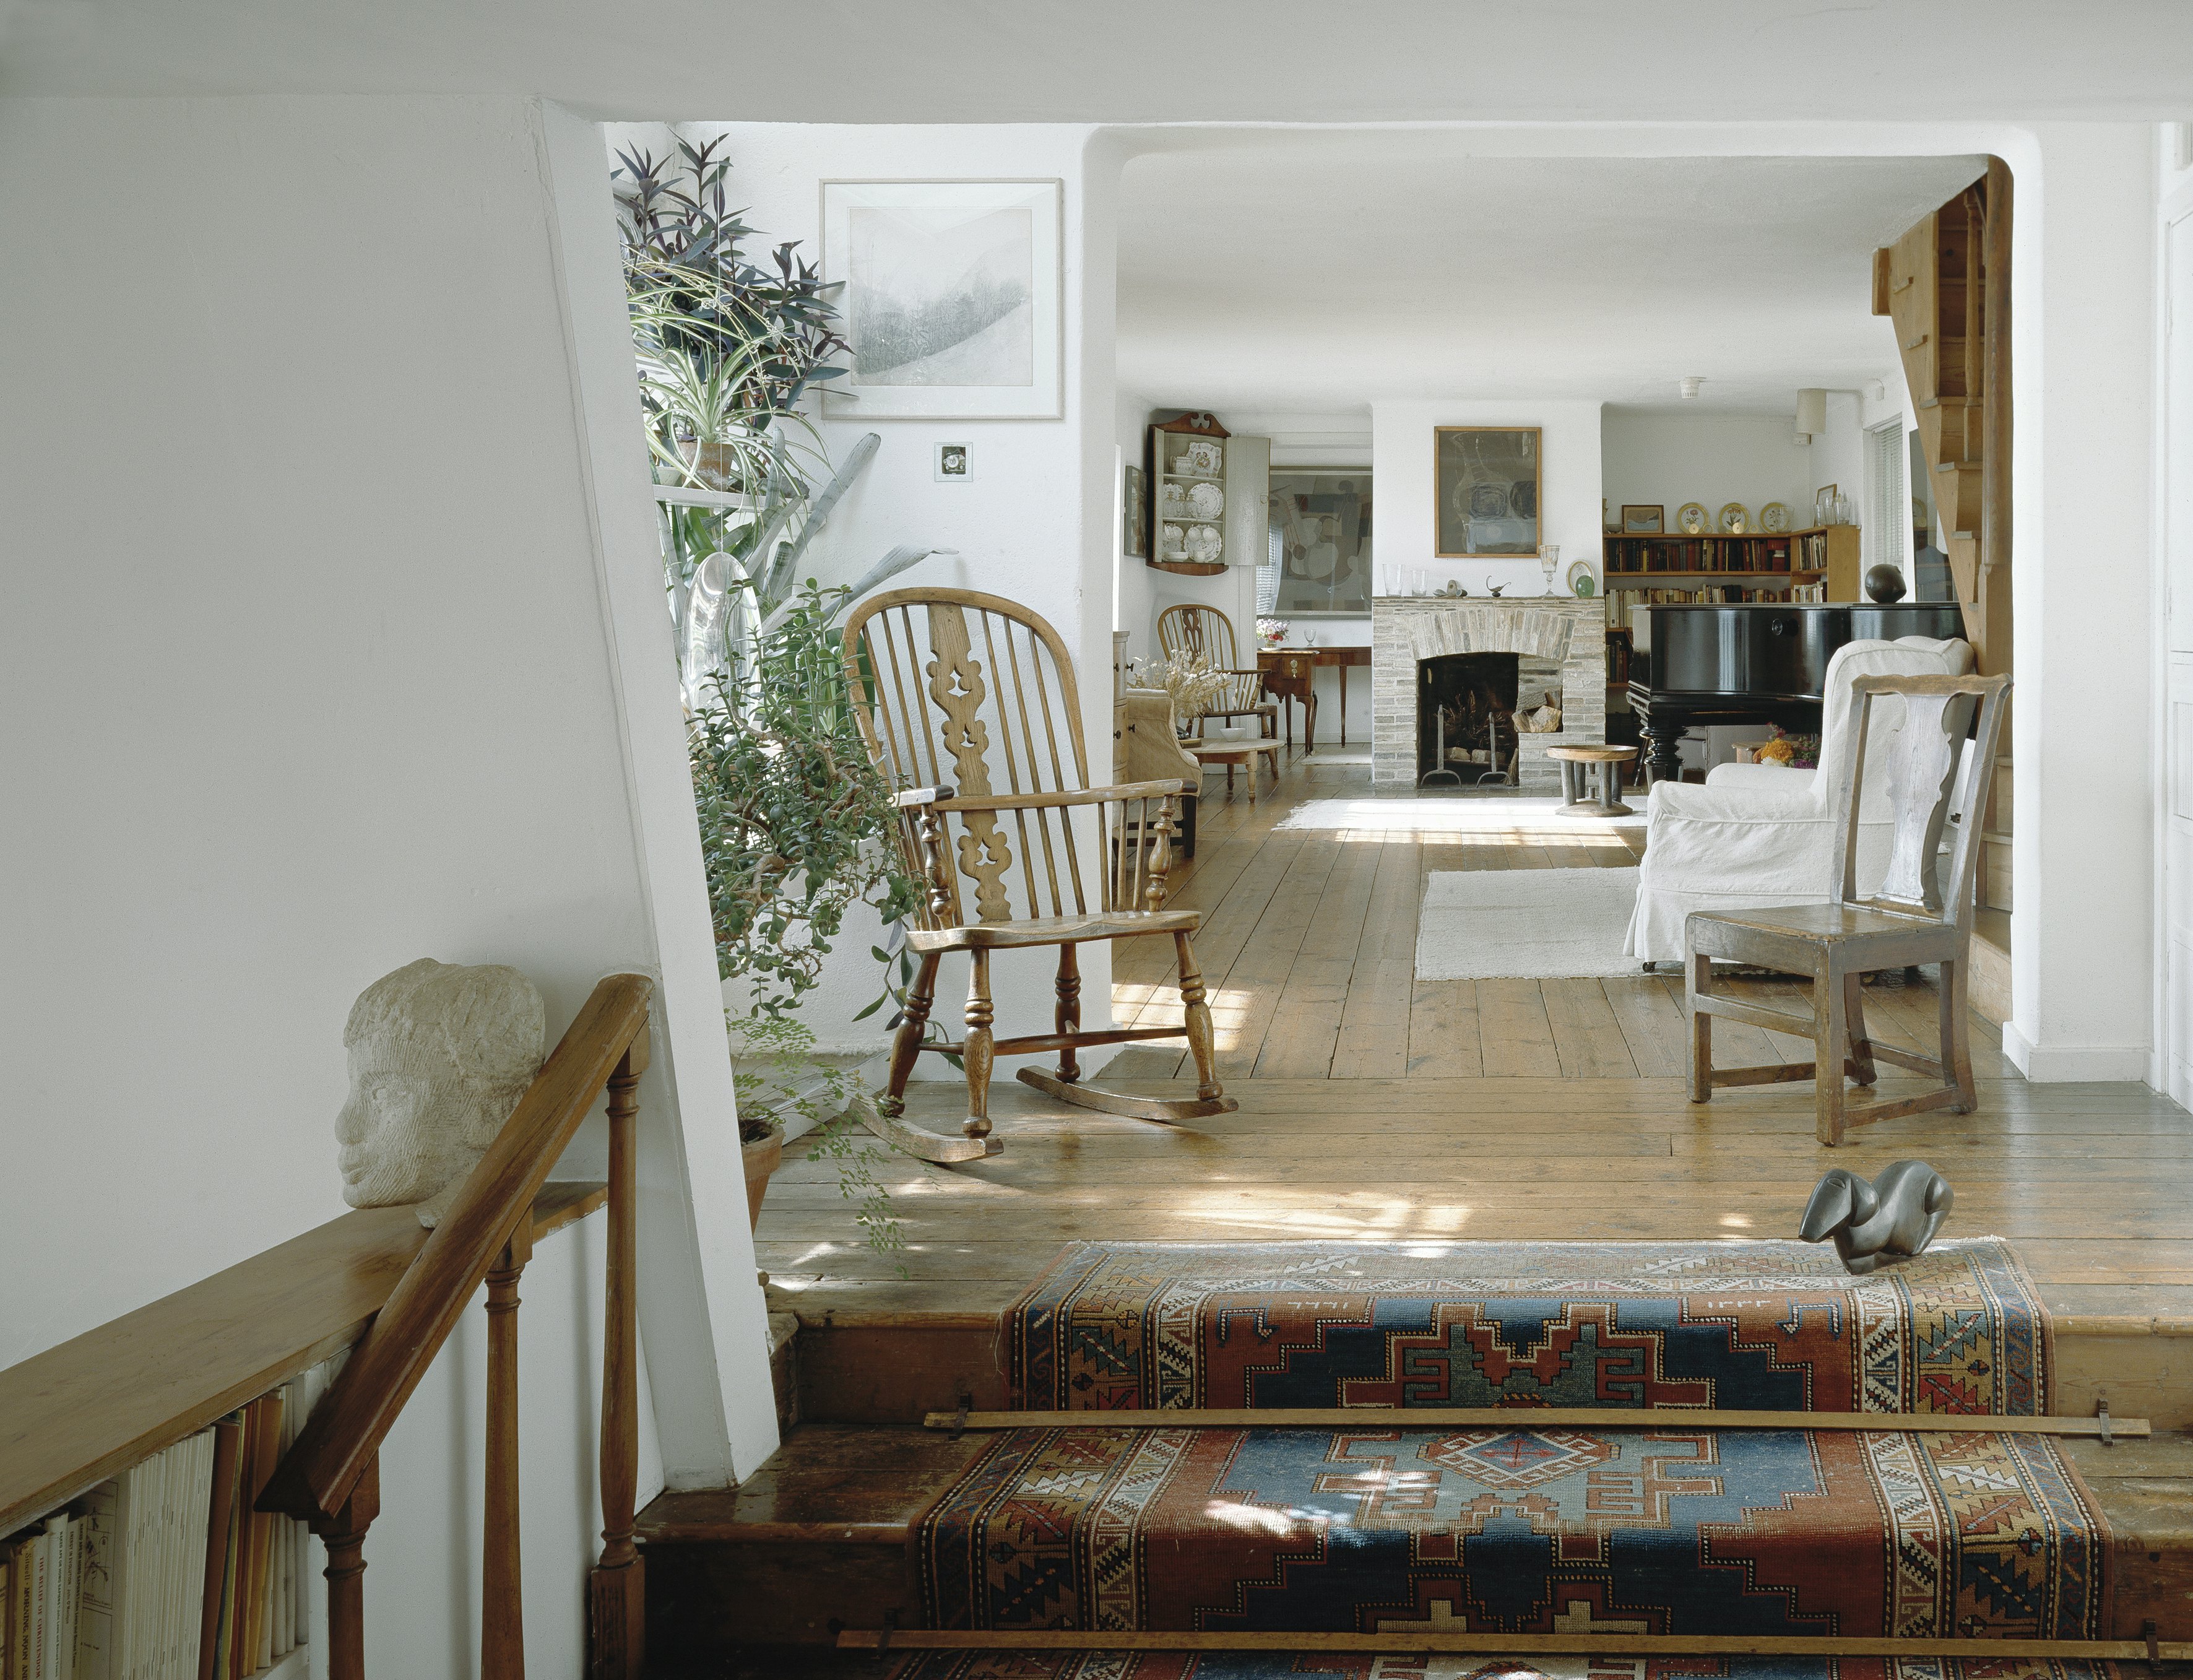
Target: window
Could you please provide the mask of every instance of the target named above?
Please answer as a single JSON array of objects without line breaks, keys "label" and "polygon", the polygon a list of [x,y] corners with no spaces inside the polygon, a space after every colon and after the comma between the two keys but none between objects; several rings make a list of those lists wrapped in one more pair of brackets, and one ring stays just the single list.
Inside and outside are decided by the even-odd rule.
[{"label": "window", "polygon": [[1867,430],[1867,502],[1864,519],[1864,556],[1867,568],[1883,562],[1906,571],[1906,548],[1912,515],[1905,487],[1905,447],[1902,420],[1898,418]]}]

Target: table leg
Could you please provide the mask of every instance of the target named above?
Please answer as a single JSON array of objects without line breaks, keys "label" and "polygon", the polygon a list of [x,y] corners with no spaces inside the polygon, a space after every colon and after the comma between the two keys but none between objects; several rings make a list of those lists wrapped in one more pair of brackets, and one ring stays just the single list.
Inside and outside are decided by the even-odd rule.
[{"label": "table leg", "polygon": [[1339,688],[1340,707],[1340,743],[1344,749],[1347,744],[1346,726],[1347,694],[1348,667],[1343,665],[1336,668]]},{"label": "table leg", "polygon": [[1304,696],[1305,718],[1305,757],[1314,753],[1314,735],[1318,702],[1314,691],[1314,675]]}]

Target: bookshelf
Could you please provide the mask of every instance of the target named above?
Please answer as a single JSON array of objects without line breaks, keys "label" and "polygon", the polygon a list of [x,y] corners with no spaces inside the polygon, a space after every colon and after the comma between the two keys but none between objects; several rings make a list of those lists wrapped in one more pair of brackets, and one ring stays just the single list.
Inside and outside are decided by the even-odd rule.
[{"label": "bookshelf", "polygon": [[1729,602],[1811,599],[1852,602],[1860,599],[1861,528],[1852,525],[1813,527],[1787,533],[1625,535],[1608,532],[1603,538],[1605,585],[1609,624],[1619,628],[1627,622],[1626,608],[1641,591],[1656,603],[1675,601]]},{"label": "bookshelf", "polygon": [[1856,525],[1824,525],[1801,530],[1756,531],[1742,535],[1605,535],[1607,595],[1620,590],[1681,590],[1684,588],[1757,588],[1756,599],[1785,599],[1785,589],[1823,582],[1826,601],[1856,601],[1860,542]]}]

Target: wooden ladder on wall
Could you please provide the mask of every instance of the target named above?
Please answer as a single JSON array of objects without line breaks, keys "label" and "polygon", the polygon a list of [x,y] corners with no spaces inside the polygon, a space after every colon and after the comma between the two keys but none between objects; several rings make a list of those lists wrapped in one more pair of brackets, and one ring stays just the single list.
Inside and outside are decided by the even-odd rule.
[{"label": "wooden ladder on wall", "polygon": [[[1891,318],[1911,396],[1954,586],[1981,673],[2008,675],[2013,670],[2010,496],[2011,401],[2009,314],[2012,183],[2007,165],[1991,157],[1984,175],[1874,255],[1872,312]],[[2013,743],[2007,721],[1984,830],[1972,996],[1979,1012],[2000,1023],[2009,1010],[2008,914],[2012,909],[2011,833]]]}]

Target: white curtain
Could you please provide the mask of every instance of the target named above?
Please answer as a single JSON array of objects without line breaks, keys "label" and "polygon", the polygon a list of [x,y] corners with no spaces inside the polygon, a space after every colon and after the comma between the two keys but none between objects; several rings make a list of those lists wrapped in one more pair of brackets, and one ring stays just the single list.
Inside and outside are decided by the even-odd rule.
[{"label": "white curtain", "polygon": [[1885,562],[1908,572],[1910,569],[1905,550],[1911,519],[1905,485],[1905,449],[1903,424],[1899,418],[1868,430],[1868,506],[1864,518],[1866,566]]}]

